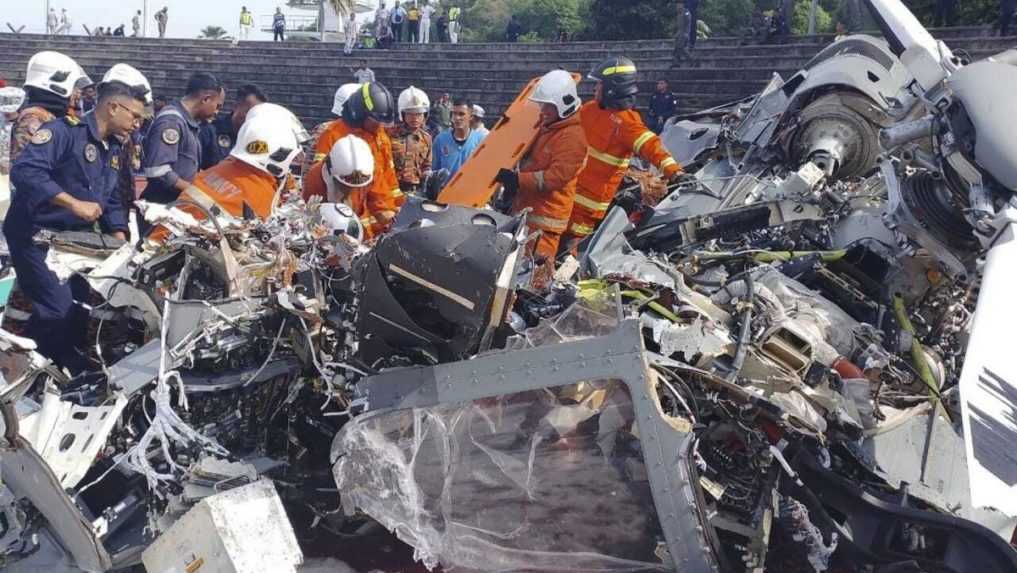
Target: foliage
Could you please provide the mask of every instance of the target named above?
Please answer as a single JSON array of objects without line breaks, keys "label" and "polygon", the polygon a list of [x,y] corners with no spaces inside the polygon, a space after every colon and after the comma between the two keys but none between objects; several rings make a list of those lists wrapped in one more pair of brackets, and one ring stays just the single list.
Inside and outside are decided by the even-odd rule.
[{"label": "foliage", "polygon": [[543,41],[553,41],[557,39],[559,28],[563,28],[571,34],[582,33],[589,21],[589,7],[592,0],[476,0],[471,2],[464,2],[464,40],[469,41],[500,41],[504,39],[505,30],[511,15],[515,15],[519,20],[523,30],[520,41],[538,42]]},{"label": "foliage", "polygon": [[228,39],[228,32],[223,28],[219,26],[207,26],[200,31],[199,39]]},{"label": "foliage", "polygon": [[746,28],[755,4],[752,0],[701,0],[698,17],[710,27],[714,35],[724,36],[741,34]]},{"label": "foliage", "polygon": [[[581,35],[582,39],[614,40],[631,39],[660,38],[673,36],[675,23],[676,7],[674,0],[592,0],[590,8],[590,27]],[[705,0],[707,6],[715,0]]]}]

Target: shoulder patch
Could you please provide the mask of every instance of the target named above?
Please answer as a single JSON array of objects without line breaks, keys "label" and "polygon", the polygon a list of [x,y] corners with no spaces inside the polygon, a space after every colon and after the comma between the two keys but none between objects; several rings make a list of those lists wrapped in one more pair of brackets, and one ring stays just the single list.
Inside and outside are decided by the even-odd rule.
[{"label": "shoulder patch", "polygon": [[38,129],[33,135],[30,140],[32,144],[41,145],[47,143],[52,139],[52,131],[48,129]]},{"label": "shoulder patch", "polygon": [[217,141],[218,145],[222,148],[232,148],[232,138],[228,135],[222,134],[218,136]]},{"label": "shoulder patch", "polygon": [[91,143],[87,143],[84,148],[84,156],[87,162],[91,163],[96,161],[98,157],[98,150],[96,146]]},{"label": "shoulder patch", "polygon": [[247,144],[246,149],[247,153],[254,154],[264,154],[268,153],[268,146],[267,142],[260,140],[255,140]]},{"label": "shoulder patch", "polygon": [[75,126],[80,124],[80,119],[72,115],[64,115],[64,121],[71,126]]},{"label": "shoulder patch", "polygon": [[176,145],[180,140],[180,133],[177,129],[173,128],[167,128],[162,131],[162,136],[161,134],[162,141],[168,145]]},{"label": "shoulder patch", "polygon": [[111,159],[110,160],[110,167],[115,170],[119,170],[120,168],[120,159],[119,155],[112,155]]}]

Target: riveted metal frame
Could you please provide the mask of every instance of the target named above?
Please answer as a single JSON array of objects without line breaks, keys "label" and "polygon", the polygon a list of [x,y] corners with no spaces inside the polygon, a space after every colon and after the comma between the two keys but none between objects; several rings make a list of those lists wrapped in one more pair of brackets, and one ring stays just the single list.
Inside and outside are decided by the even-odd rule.
[{"label": "riveted metal frame", "polygon": [[684,573],[717,572],[718,566],[706,539],[690,471],[693,434],[678,430],[665,419],[650,377],[638,320],[626,320],[610,335],[516,351],[491,353],[469,360],[429,367],[410,368],[387,371],[361,381],[357,386],[358,399],[372,411],[431,407],[439,404],[458,403],[551,387],[568,385],[587,380],[616,379],[622,381],[630,392],[654,502],[675,569]]}]

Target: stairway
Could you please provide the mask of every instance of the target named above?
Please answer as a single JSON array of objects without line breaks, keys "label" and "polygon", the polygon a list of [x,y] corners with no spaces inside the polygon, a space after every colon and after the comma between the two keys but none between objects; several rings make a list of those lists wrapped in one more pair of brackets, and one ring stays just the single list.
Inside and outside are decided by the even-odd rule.
[{"label": "stairway", "polygon": [[[633,58],[640,70],[641,107],[645,105],[657,79],[667,79],[680,99],[681,111],[688,112],[720,104],[758,92],[775,72],[786,77],[801,68],[817,51],[833,40],[829,35],[797,37],[785,45],[741,45],[737,37],[717,37],[699,43],[691,58],[671,68],[672,41],[662,40],[552,44],[457,44],[401,45],[391,50],[356,50],[352,56],[344,56],[341,44],[305,42],[281,43],[247,41],[235,46],[226,41],[0,34],[0,76],[13,86],[23,81],[25,65],[32,54],[45,49],[62,51],[76,58],[95,80],[115,62],[128,62],[147,74],[156,93],[171,99],[180,96],[191,72],[206,71],[218,75],[231,89],[248,82],[259,84],[273,100],[288,107],[310,125],[329,119],[333,93],[338,85],[352,80],[352,69],[365,58],[379,80],[395,93],[411,84],[425,90],[434,100],[442,91],[464,96],[487,108],[489,117],[498,117],[530,78],[559,67],[585,74],[598,61],[613,54]],[[1017,38],[991,37],[988,28],[967,27],[933,30],[934,35],[947,42],[954,51],[964,50],[971,59],[979,59],[1017,45]],[[581,84],[580,96],[592,97],[592,81]]]}]

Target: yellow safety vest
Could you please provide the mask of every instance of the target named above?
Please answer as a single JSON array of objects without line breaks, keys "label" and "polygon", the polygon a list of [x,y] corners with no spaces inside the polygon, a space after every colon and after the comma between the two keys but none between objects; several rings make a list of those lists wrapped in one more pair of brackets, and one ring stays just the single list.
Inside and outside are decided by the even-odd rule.
[{"label": "yellow safety vest", "polygon": [[240,19],[240,22],[242,25],[249,26],[253,24],[253,18],[251,12],[242,12]]}]

